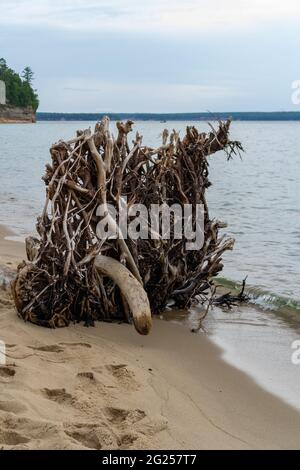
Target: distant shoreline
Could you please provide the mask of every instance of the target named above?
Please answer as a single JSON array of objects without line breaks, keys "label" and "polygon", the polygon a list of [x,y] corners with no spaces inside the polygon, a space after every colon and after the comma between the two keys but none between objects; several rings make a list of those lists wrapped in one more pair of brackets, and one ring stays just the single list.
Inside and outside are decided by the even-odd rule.
[{"label": "distant shoreline", "polygon": [[129,119],[137,121],[159,121],[163,122],[168,121],[209,121],[229,119],[230,118],[235,121],[300,121],[300,111],[289,111],[285,112],[218,112],[210,113],[206,112],[194,113],[114,113],[62,113],[36,112],[37,121],[95,121],[101,119],[103,115],[108,115],[111,120],[122,120]]}]

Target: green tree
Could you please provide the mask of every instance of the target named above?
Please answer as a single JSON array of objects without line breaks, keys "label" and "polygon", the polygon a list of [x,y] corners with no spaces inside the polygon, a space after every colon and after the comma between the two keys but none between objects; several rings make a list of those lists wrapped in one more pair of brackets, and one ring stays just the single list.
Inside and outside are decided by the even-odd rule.
[{"label": "green tree", "polygon": [[34,78],[34,74],[32,70],[29,66],[26,66],[23,71],[21,75],[24,81],[31,85]]},{"label": "green tree", "polygon": [[3,71],[7,69],[7,64],[5,59],[4,58],[0,58],[0,71]]},{"label": "green tree", "polygon": [[39,105],[39,101],[37,93],[32,87],[32,83],[34,74],[30,67],[25,67],[22,73],[22,78],[15,71],[8,67],[6,62],[4,58],[0,58],[0,80],[4,81],[6,85],[6,94],[7,102],[12,105],[22,107],[31,107],[35,112]]}]

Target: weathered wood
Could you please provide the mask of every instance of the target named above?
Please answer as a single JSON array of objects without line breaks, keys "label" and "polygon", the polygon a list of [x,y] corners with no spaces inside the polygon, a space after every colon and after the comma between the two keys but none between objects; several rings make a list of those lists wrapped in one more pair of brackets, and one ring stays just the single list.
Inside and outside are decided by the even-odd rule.
[{"label": "weathered wood", "polygon": [[[219,128],[208,133],[199,133],[195,127],[188,127],[183,138],[176,132],[163,131],[161,146],[153,148],[142,145],[142,137],[137,133],[130,147],[127,136],[132,129],[132,121],[117,124],[118,135],[115,140],[109,130],[109,120],[106,116],[96,126],[93,134],[90,129],[78,132],[75,138],[66,142],[60,141],[50,149],[52,164],[47,164],[44,179],[47,191],[44,209],[37,222],[38,240],[29,239],[27,244],[28,262],[20,265],[17,277],[13,285],[13,293],[19,314],[26,320],[49,327],[66,326],[72,321],[85,321],[86,325],[91,325],[95,320],[114,321],[133,321],[139,333],[147,333],[151,326],[148,304],[154,314],[162,311],[171,297],[179,307],[189,307],[194,300],[202,302],[207,300],[212,277],[222,270],[222,254],[232,248],[235,241],[218,236],[219,229],[225,226],[220,221],[210,220],[205,193],[210,184],[208,177],[208,156],[223,149],[229,158],[242,149],[240,143],[229,141],[230,122],[219,123]],[[120,202],[129,208],[135,203],[139,203],[150,209],[151,204],[204,205],[204,245],[196,251],[187,251],[185,236],[180,240],[175,239],[173,226],[168,241],[161,237],[135,240],[124,239],[119,224],[109,213],[107,205],[112,205],[118,213]],[[114,239],[98,240],[96,229],[98,220],[97,209],[100,204],[104,207],[108,224],[118,236]],[[127,275],[127,292],[124,280]],[[197,223],[193,213],[193,224]]]},{"label": "weathered wood", "polygon": [[152,326],[151,311],[149,301],[146,293],[142,286],[126,267],[121,264],[121,263],[110,257],[101,255],[97,255],[95,259],[95,266],[102,275],[110,277],[120,289],[127,303],[132,314],[133,322],[137,331],[141,334],[145,335],[149,333]]}]

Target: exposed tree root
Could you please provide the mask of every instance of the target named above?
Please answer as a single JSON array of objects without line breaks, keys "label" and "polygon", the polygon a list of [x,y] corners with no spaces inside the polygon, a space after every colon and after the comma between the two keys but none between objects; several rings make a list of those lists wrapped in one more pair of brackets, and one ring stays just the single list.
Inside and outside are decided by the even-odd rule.
[{"label": "exposed tree root", "polygon": [[[44,179],[46,186],[46,200],[44,210],[37,222],[38,239],[28,238],[26,242],[28,261],[19,266],[18,274],[12,286],[15,303],[19,313],[24,319],[43,326],[54,327],[66,326],[72,321],[84,321],[87,326],[96,320],[111,321],[133,321],[136,328],[141,334],[150,331],[151,323],[149,304],[153,314],[161,312],[171,297],[179,307],[188,307],[193,300],[207,301],[206,291],[211,279],[222,270],[222,256],[224,251],[232,249],[235,240],[219,237],[218,231],[226,225],[216,220],[210,220],[204,191],[211,185],[208,179],[208,156],[220,150],[225,150],[228,158],[242,150],[240,143],[230,141],[228,137],[230,122],[219,123],[219,128],[208,133],[199,133],[195,127],[188,127],[182,140],[177,132],[163,131],[161,146],[157,149],[142,145],[142,137],[137,133],[130,147],[127,136],[132,129],[132,121],[117,123],[118,134],[115,139],[110,132],[109,119],[105,117],[96,125],[94,134],[90,130],[78,131],[75,138],[66,142],[60,141],[50,148],[52,163],[47,165]],[[124,239],[119,221],[114,219],[109,211],[108,205],[113,205],[117,213],[121,203],[129,208],[136,203],[144,204],[148,210],[151,204],[188,204],[204,206],[204,245],[196,251],[187,251],[185,236],[175,240],[173,226],[168,240],[160,236],[155,239]],[[96,231],[97,224],[101,218],[97,214],[97,209],[100,204],[104,207],[104,216],[109,228],[117,232],[117,239],[98,239]],[[193,213],[193,227],[197,223]]]}]

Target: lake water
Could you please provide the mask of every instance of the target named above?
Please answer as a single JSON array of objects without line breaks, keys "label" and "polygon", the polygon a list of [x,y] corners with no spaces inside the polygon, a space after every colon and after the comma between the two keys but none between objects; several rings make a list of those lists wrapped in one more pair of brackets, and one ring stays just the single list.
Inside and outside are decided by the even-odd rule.
[{"label": "lake water", "polygon": [[[235,249],[224,256],[225,265],[222,277],[226,279],[223,283],[232,286],[247,275],[253,301],[262,308],[236,308],[229,313],[216,308],[208,315],[205,326],[212,339],[224,349],[224,357],[230,362],[246,370],[265,387],[300,408],[300,368],[291,363],[291,343],[300,337],[300,122],[233,122],[230,138],[241,141],[246,151],[241,161],[238,157],[228,162],[222,152],[210,157],[210,179],[213,184],[208,191],[208,199],[211,216],[228,222],[228,228],[222,232],[236,239]],[[42,210],[44,199],[44,185],[41,180],[45,164],[50,160],[49,147],[58,140],[73,138],[76,130],[86,128],[95,123],[81,122],[39,122],[34,125],[0,125],[0,223],[11,227],[19,238],[34,233],[35,220]],[[165,127],[183,132],[188,122],[136,122],[135,127],[144,137],[144,144],[156,146],[160,143],[160,135]],[[192,310],[188,319],[185,312],[180,319],[180,312],[173,319],[191,323],[198,315],[197,308]],[[203,130],[208,130],[207,123],[191,123]]]}]

